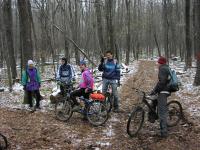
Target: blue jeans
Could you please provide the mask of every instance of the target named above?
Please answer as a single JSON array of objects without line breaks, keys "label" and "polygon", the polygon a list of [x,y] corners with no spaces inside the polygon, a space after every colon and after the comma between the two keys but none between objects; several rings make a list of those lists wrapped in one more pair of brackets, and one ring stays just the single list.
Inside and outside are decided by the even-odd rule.
[{"label": "blue jeans", "polygon": [[114,97],[114,109],[118,109],[119,107],[119,101],[117,87],[117,80],[103,79],[102,92],[105,94],[107,92],[109,84],[110,85],[112,89],[112,93]]}]

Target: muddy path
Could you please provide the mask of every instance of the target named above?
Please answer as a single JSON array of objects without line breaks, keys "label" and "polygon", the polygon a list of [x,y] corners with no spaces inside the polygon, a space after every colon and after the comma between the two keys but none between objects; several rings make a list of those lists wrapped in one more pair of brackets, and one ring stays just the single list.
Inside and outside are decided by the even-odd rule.
[{"label": "muddy path", "polygon": [[[111,113],[111,116],[105,125],[100,127],[93,127],[87,122],[81,120],[82,116],[79,114],[74,114],[68,122],[61,122],[56,120],[53,112],[50,111],[46,113],[38,111],[31,113],[27,111],[0,108],[0,132],[5,134],[8,138],[9,144],[9,149],[19,149],[26,150],[31,149],[38,150],[53,149],[57,150],[72,149],[115,149],[119,150],[136,149],[142,150],[173,149],[189,149],[196,150],[200,148],[200,129],[198,120],[190,121],[191,115],[186,113],[185,116],[187,121],[181,121],[178,126],[169,129],[169,137],[166,139],[160,139],[157,135],[159,132],[159,126],[158,122],[152,124],[146,121],[138,137],[134,138],[129,137],[126,132],[126,126],[129,113],[138,102],[138,94],[131,88],[135,87],[143,89],[145,91],[149,91],[155,83],[157,74],[155,67],[156,67],[155,62],[147,61],[139,61],[138,71],[134,75],[130,76],[121,88],[120,93],[121,100],[120,101],[120,105],[121,113]],[[173,95],[169,98],[179,100],[179,98]]]}]

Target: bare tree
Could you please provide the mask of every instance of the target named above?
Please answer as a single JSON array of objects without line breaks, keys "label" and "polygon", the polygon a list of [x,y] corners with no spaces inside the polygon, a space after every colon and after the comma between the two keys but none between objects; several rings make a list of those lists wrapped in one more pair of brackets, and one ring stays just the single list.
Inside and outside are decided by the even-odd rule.
[{"label": "bare tree", "polygon": [[13,38],[13,32],[12,27],[13,29],[12,13],[11,4],[11,0],[4,0],[3,3],[3,16],[5,32],[6,40],[7,44],[6,42],[8,52],[7,54],[9,63],[11,68],[12,75],[11,75],[14,80],[17,77],[16,64],[14,53]]},{"label": "bare tree", "polygon": [[195,10],[194,13],[195,11],[194,18],[195,16],[194,21],[194,26],[195,36],[194,43],[195,41],[195,46],[197,54],[196,55],[197,63],[197,67],[194,83],[194,85],[199,86],[200,84],[200,8],[199,10],[200,6],[200,1],[198,0],[194,0],[193,2],[193,6]]},{"label": "bare tree", "polygon": [[185,34],[186,34],[185,38],[186,42],[185,41],[186,45],[186,53],[185,57],[186,65],[187,67],[191,67],[192,65],[192,54],[191,41],[190,26],[190,0],[186,0],[185,7],[185,20],[186,24],[185,29],[186,30]]},{"label": "bare tree", "polygon": [[22,65],[24,69],[26,67],[26,63],[29,59],[33,59],[33,48],[32,39],[31,24],[30,11],[32,11],[28,9],[30,9],[28,0],[18,0],[19,19],[20,21],[20,32],[21,42],[20,40],[22,47],[22,57],[21,55],[22,62],[23,63]]},{"label": "bare tree", "polygon": [[126,18],[127,22],[126,25],[127,23],[127,42],[126,57],[126,64],[128,65],[129,64],[130,52],[131,47],[130,43],[131,39],[130,30],[131,24],[130,7],[131,3],[130,5],[131,1],[130,0],[126,0],[126,4],[127,14],[127,20]]}]

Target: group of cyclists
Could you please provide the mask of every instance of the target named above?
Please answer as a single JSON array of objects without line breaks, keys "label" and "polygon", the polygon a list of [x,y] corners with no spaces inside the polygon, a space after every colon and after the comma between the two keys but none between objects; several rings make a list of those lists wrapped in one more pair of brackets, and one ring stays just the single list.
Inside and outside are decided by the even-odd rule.
[{"label": "group of cyclists", "polygon": [[[155,87],[152,91],[150,95],[158,94],[158,102],[157,104],[159,120],[160,120],[161,137],[167,137],[168,134],[167,129],[167,98],[170,94],[170,90],[167,88],[169,72],[167,68],[167,61],[165,57],[160,57],[157,62],[159,71],[158,76],[158,82]],[[111,86],[114,99],[113,112],[119,113],[119,98],[118,94],[117,87],[120,82],[120,66],[117,60],[113,58],[113,53],[110,51],[106,51],[105,56],[102,56],[100,63],[97,70],[104,72],[102,74],[102,93],[105,94],[109,86]],[[73,111],[79,110],[80,106],[79,102],[77,102],[76,97],[82,96],[85,98],[89,98],[90,93],[93,91],[94,83],[94,79],[92,73],[87,66],[86,61],[81,60],[79,64],[81,75],[80,83],[76,89],[70,93],[70,97],[73,101]],[[24,90],[28,92],[28,101],[31,108],[33,107],[31,94],[33,91],[36,95],[36,108],[40,110],[39,99],[40,101],[39,90],[41,83],[40,76],[37,70],[34,66],[33,60],[29,60],[26,69],[23,73],[22,78],[22,85],[24,86]],[[72,65],[68,64],[66,58],[61,58],[61,65],[58,69],[57,75],[56,79],[63,82],[67,84],[71,84],[75,79],[75,73]],[[63,85],[60,85],[61,94],[64,94],[64,89]]]}]

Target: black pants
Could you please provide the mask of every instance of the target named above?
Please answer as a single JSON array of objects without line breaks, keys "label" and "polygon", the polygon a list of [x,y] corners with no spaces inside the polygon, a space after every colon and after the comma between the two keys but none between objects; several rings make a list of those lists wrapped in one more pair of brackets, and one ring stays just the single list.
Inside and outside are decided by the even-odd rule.
[{"label": "black pants", "polygon": [[27,91],[28,98],[29,106],[32,107],[33,107],[33,104],[32,99],[33,95],[35,95],[36,101],[36,107],[39,107],[40,105],[39,101],[40,103],[40,94],[39,90],[34,90],[36,91]]},{"label": "black pants", "polygon": [[82,96],[87,99],[89,99],[89,93],[85,93],[85,89],[83,88],[73,91],[70,95],[70,98],[73,100],[74,104],[74,105],[78,105],[78,103],[76,99],[76,97],[81,97]]}]

